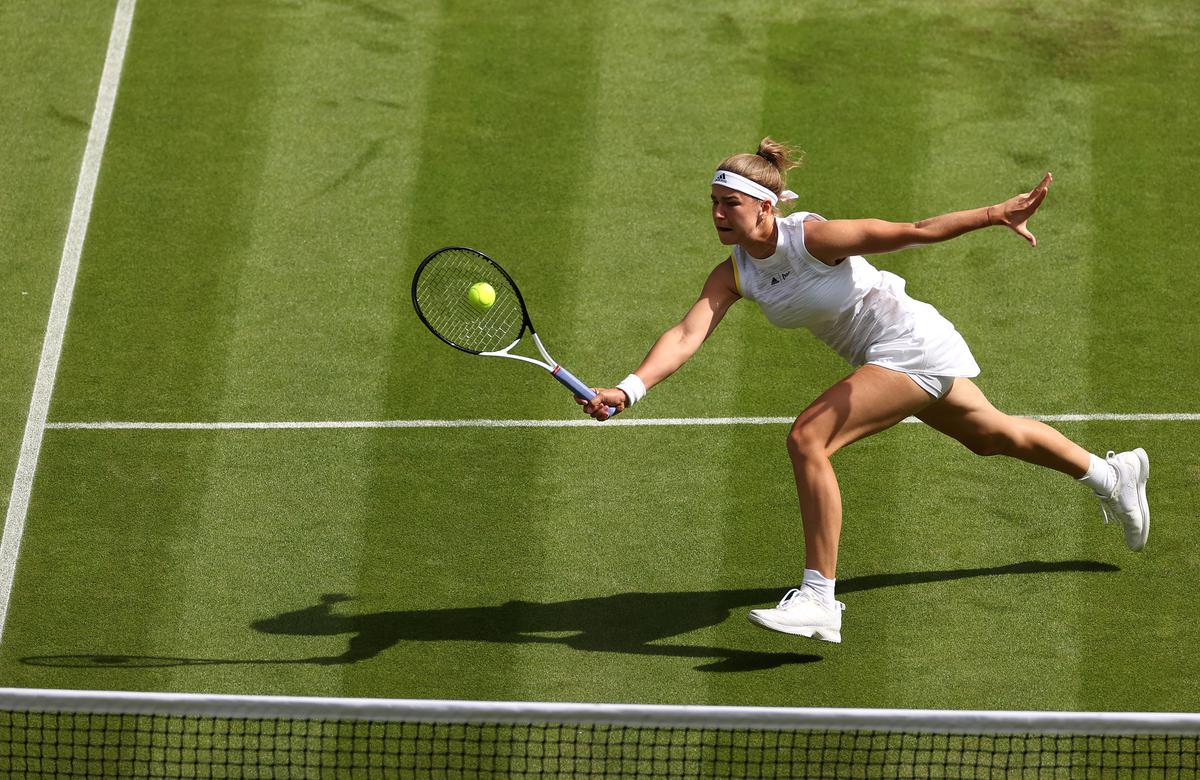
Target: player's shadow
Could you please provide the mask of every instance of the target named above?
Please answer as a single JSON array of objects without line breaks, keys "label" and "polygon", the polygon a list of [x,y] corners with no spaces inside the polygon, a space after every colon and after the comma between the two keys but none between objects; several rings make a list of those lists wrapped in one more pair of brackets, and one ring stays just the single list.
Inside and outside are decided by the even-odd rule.
[{"label": "player's shadow", "polygon": [[779,598],[780,588],[694,592],[626,593],[609,596],[544,603],[516,600],[493,606],[379,612],[364,614],[342,614],[336,605],[350,598],[336,594],[322,596],[318,604],[252,623],[254,630],[270,634],[314,636],[352,634],[344,654],[312,661],[333,664],[353,663],[370,659],[402,642],[480,641],[509,644],[556,644],[583,651],[709,659],[695,668],[704,671],[751,671],[822,660],[818,655],[783,652],[776,653],[687,644],[662,643],[670,638],[722,623],[736,607],[760,604]]},{"label": "player's shadow", "polygon": [[[497,606],[378,612],[358,615],[342,614],[335,606],[349,597],[327,594],[315,605],[255,622],[252,628],[263,633],[311,636],[352,634],[347,650],[339,656],[319,660],[329,663],[351,663],[369,659],[404,641],[481,641],[503,643],[551,643],[585,651],[716,659],[695,668],[705,671],[748,671],[821,660],[818,655],[774,653],[669,643],[665,640],[724,622],[735,609],[770,604],[783,593],[780,587],[764,588],[690,592],[626,593],[601,597],[545,603],[514,600]],[[1120,570],[1116,566],[1092,561],[1028,562],[995,567],[872,575],[848,578],[838,583],[839,595],[881,588],[989,576],[1071,572],[1110,572]]]},{"label": "player's shadow", "polygon": [[[338,606],[352,599],[336,593],[322,596],[316,604],[252,622],[251,627],[259,633],[290,636],[351,636],[345,651],[336,656],[280,660],[196,659],[98,654],[30,657],[22,660],[32,665],[132,667],[223,664],[350,664],[370,659],[401,643],[464,641],[515,644],[555,644],[582,651],[708,659],[694,668],[710,672],[753,671],[822,660],[820,655],[758,651],[668,642],[671,638],[720,624],[736,609],[769,604],[782,595],[781,587],[648,593],[637,592],[555,602],[510,601],[501,605],[390,611],[354,614]],[[994,567],[858,576],[838,581],[839,595],[870,590],[989,576],[1113,572],[1120,570],[1112,564],[1079,560],[1050,562],[1031,561]]]}]

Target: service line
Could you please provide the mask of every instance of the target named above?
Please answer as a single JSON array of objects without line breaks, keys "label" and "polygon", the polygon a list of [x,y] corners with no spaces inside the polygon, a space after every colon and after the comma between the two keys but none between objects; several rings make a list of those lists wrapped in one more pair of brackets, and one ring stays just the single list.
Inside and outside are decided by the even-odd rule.
[{"label": "service line", "polygon": [[[429,428],[549,428],[574,427],[722,426],[791,424],[795,417],[776,417],[648,418],[618,417],[604,423],[588,419],[444,419],[320,421],[276,421],[178,422],[126,421],[58,422],[45,424],[44,428],[59,430],[261,430]],[[1129,422],[1159,422],[1200,421],[1200,413],[1093,413],[1089,414],[1030,414],[1018,416],[1049,422],[1081,422],[1104,421]],[[903,423],[920,423],[916,417],[908,417]]]}]

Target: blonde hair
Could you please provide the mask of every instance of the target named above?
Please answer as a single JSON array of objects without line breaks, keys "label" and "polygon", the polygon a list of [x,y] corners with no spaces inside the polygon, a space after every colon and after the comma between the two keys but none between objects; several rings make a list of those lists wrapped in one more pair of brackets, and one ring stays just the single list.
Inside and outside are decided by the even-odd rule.
[{"label": "blonde hair", "polygon": [[801,151],[776,141],[769,137],[764,137],[758,147],[758,151],[753,154],[745,153],[732,155],[721,162],[717,169],[731,172],[747,178],[767,188],[777,195],[781,195],[786,187],[787,171],[799,165],[803,155]]}]

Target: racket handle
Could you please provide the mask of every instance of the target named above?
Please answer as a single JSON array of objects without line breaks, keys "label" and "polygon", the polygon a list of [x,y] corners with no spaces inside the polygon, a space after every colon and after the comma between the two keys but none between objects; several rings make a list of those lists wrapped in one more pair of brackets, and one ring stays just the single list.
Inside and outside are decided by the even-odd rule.
[{"label": "racket handle", "polygon": [[[591,389],[562,366],[558,365],[551,371],[552,375],[561,383],[568,388],[578,397],[586,401],[593,399],[597,396]],[[608,411],[610,417],[614,416],[617,412],[616,408],[609,406]]]}]

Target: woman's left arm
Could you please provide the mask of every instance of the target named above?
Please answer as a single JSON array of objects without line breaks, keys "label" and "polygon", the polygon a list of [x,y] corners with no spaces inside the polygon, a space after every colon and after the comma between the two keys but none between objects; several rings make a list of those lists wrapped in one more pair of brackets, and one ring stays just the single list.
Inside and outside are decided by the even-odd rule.
[{"label": "woman's left arm", "polygon": [[1048,172],[1035,188],[996,205],[944,214],[914,223],[897,223],[874,219],[812,221],[805,223],[805,245],[810,254],[827,264],[834,264],[848,256],[886,253],[910,247],[945,241],[975,230],[994,225],[1005,225],[1036,247],[1036,239],[1027,228],[1027,222],[1037,210],[1046,196],[1052,177]]}]

